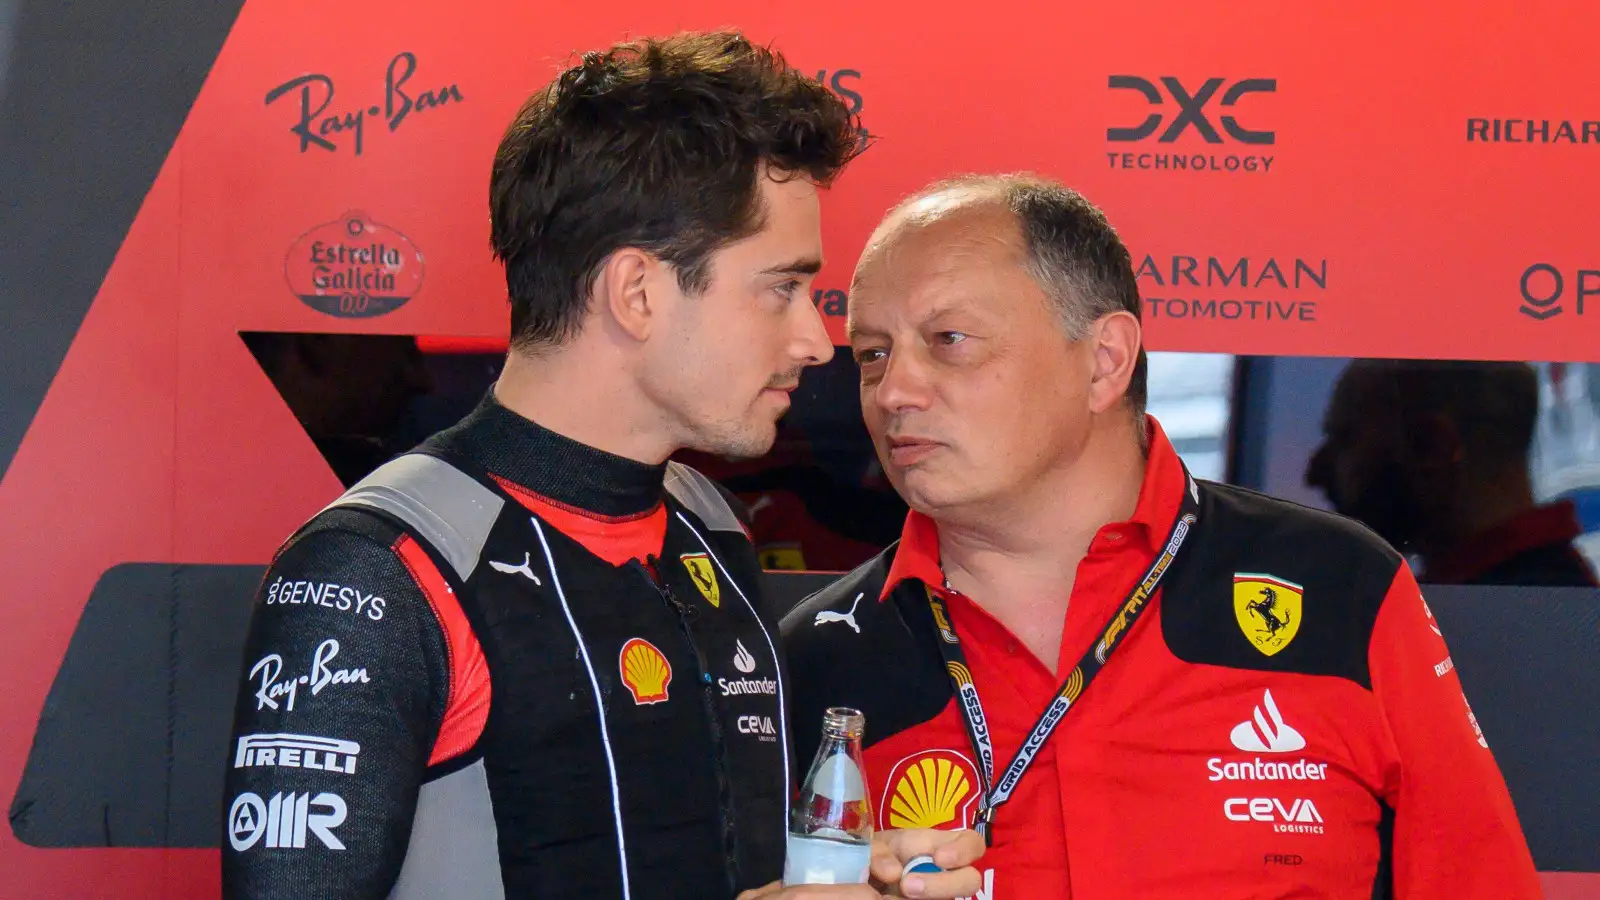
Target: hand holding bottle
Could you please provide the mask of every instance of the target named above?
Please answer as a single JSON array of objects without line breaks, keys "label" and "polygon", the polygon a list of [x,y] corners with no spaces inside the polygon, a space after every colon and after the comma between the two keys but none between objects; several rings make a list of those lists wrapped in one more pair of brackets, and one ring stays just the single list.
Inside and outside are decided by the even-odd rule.
[{"label": "hand holding bottle", "polygon": [[[877,900],[900,897],[922,900],[948,900],[976,896],[982,885],[981,873],[972,865],[982,856],[985,849],[982,839],[974,831],[948,831],[929,829],[906,829],[878,832],[873,837],[871,867],[872,886],[861,884],[837,885],[798,885],[785,888],[780,881],[740,894],[738,900]],[[908,863],[929,856],[942,871],[937,873],[903,873]]]},{"label": "hand holding bottle", "polygon": [[[881,889],[890,896],[937,900],[975,896],[982,885],[982,876],[972,865],[984,854],[985,843],[976,832],[927,829],[903,829],[874,833],[874,819],[861,756],[865,719],[859,710],[841,707],[828,709],[824,716],[822,740],[793,805],[783,881],[740,896],[740,900],[806,898],[813,900],[875,899]],[[928,864],[920,868],[909,865],[914,861]]]},{"label": "hand holding bottle", "polygon": [[[986,848],[982,838],[972,830],[896,829],[877,832],[873,839],[871,872],[874,882],[885,886],[886,896],[940,900],[975,896],[982,886],[982,875],[974,865],[983,855]],[[929,857],[941,871],[933,873],[905,872],[908,862]]]}]

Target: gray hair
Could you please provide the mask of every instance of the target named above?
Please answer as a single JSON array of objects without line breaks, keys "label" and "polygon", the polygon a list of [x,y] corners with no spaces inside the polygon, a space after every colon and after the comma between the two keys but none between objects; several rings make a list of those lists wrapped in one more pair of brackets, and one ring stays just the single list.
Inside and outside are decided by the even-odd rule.
[{"label": "gray hair", "polygon": [[[1001,204],[1015,216],[1025,243],[1025,268],[1053,304],[1070,339],[1081,340],[1095,321],[1108,314],[1124,310],[1141,319],[1141,304],[1131,255],[1103,212],[1074,189],[1030,172],[988,175],[965,175],[933,183],[898,203],[895,212],[921,199],[945,193],[972,193]],[[1142,426],[1147,397],[1147,358],[1142,347],[1127,395]]]}]

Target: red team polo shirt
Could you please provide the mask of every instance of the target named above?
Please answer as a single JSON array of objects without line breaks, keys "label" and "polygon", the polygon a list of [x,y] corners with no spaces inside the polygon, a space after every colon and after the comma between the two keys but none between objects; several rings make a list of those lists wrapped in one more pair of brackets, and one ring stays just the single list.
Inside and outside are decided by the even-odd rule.
[{"label": "red team polo shirt", "polygon": [[[1200,523],[1149,606],[1074,705],[994,820],[994,844],[985,857],[983,899],[1265,897],[1538,898],[1536,873],[1501,775],[1469,709],[1441,634],[1402,559],[1363,528],[1337,517],[1227,486],[1201,483]],[[867,712],[866,761],[879,827],[970,827],[981,789],[973,752],[937,649],[924,586],[944,596],[992,731],[997,779],[1055,694],[1060,678],[976,602],[942,587],[935,522],[913,511],[899,544],[800,606],[786,618],[796,722],[815,721],[823,705],[853,705]],[[1187,481],[1179,458],[1152,418],[1152,449],[1133,518],[1101,528],[1077,571],[1059,651],[1063,674],[1094,644],[1169,537]],[[1272,589],[1274,630],[1251,604]]]}]

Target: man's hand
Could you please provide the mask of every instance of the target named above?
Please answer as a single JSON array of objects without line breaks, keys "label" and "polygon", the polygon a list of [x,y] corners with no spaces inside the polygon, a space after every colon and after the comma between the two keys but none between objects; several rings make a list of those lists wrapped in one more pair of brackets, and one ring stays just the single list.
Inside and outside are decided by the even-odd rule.
[{"label": "man's hand", "polygon": [[878,891],[868,885],[807,885],[783,887],[781,881],[775,881],[763,887],[742,892],[736,900],[884,900]]},{"label": "man's hand", "polygon": [[[881,900],[882,896],[914,898],[921,900],[953,900],[976,895],[982,885],[981,873],[972,865],[985,853],[985,845],[976,832],[968,830],[954,831],[930,829],[898,829],[874,833],[871,873],[875,883],[886,885],[887,896],[866,885],[806,885],[784,888],[780,881],[741,893],[736,900]],[[931,856],[943,872],[935,874],[913,874],[902,877],[905,863],[919,856]]]},{"label": "man's hand", "polygon": [[[925,900],[948,900],[976,895],[982,885],[982,875],[974,866],[986,849],[981,837],[972,830],[897,829],[877,832],[874,836],[871,870],[874,879],[885,886],[890,895]],[[922,855],[931,856],[943,872],[934,874],[911,874],[902,876],[905,863]]]}]

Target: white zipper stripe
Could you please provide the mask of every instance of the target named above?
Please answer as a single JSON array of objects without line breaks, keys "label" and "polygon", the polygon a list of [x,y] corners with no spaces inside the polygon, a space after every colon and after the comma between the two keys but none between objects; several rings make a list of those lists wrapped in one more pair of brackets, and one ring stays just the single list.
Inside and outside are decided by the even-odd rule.
[{"label": "white zipper stripe", "polygon": [[612,791],[612,802],[622,883],[622,898],[631,900],[631,893],[620,800],[620,788],[606,720],[605,705],[597,677],[590,658],[585,640],[571,612],[543,527],[537,517],[530,517],[541,544],[553,584],[570,627],[576,639],[593,691],[597,708],[601,734]]},{"label": "white zipper stripe", "polygon": [[779,710],[779,739],[782,756],[784,779],[782,793],[784,799],[783,836],[786,842],[789,828],[791,783],[789,751],[787,737],[786,706],[784,701],[782,667],[771,635],[754,606],[725,567],[711,546],[697,528],[680,511],[677,516],[689,529],[705,549],[708,555],[716,564],[726,582],[731,585],[749,610],[762,632],[772,655],[778,692],[777,699]]}]

